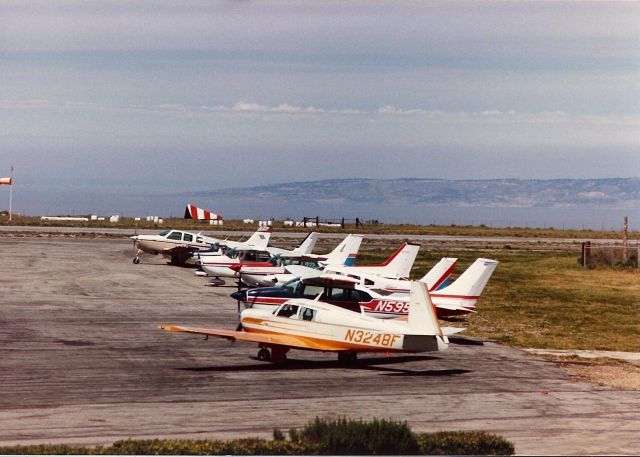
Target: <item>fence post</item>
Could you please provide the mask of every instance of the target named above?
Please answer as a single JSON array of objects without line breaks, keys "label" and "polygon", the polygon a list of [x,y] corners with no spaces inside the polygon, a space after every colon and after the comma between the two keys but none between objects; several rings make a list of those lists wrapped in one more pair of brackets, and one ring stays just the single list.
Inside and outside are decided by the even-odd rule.
[{"label": "fence post", "polygon": [[590,261],[590,250],[591,242],[587,241],[582,243],[582,266],[586,268],[589,265]]}]

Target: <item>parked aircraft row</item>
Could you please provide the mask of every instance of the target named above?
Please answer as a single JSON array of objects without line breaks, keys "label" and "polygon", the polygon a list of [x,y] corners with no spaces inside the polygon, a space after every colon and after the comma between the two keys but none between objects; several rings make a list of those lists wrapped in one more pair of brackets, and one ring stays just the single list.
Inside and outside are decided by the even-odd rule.
[{"label": "parked aircraft row", "polygon": [[478,259],[451,284],[450,278],[457,262],[456,258],[443,258],[418,281],[408,279],[420,245],[405,242],[385,262],[374,265],[355,266],[354,262],[362,240],[362,235],[349,235],[327,255],[312,254],[318,237],[318,233],[312,232],[293,250],[269,247],[270,228],[262,228],[245,242],[233,242],[177,230],[165,231],[158,235],[137,235],[132,238],[138,250],[134,263],[138,263],[141,252],[166,255],[174,263],[194,262],[200,267],[199,274],[211,276],[214,285],[224,284],[224,277],[255,288],[235,291],[231,296],[244,305],[238,330],[229,330],[163,325],[164,330],[256,342],[260,349],[258,356],[261,360],[284,361],[290,348],[337,352],[340,361],[353,361],[359,352],[418,352],[446,349],[449,343],[447,336],[463,329],[441,328],[438,319],[475,312],[477,302],[498,262],[490,259]]}]

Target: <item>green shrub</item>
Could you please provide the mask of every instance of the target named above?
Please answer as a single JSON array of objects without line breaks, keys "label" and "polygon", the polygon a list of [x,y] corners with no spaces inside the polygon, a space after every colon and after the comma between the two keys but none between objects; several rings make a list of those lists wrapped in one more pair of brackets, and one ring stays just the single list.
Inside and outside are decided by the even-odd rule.
[{"label": "green shrub", "polygon": [[416,435],[411,432],[406,422],[398,422],[384,419],[380,420],[375,419],[371,422],[356,421],[342,418],[332,422],[318,418],[304,427],[300,433],[302,441],[317,445],[323,454],[344,455],[357,455],[396,454],[414,455],[419,453],[419,447]]},{"label": "green shrub", "polygon": [[513,455],[515,451],[513,444],[502,437],[484,432],[466,432],[458,431],[456,432],[442,432],[418,434],[417,438],[420,448],[420,453],[429,455]]},{"label": "green shrub", "polygon": [[199,440],[124,440],[116,442],[109,448],[105,448],[107,454],[132,455],[296,455],[317,453],[315,446],[306,446],[300,443],[294,443],[286,440],[272,441],[256,438],[241,439],[221,441]]},{"label": "green shrub", "polygon": [[288,432],[289,438],[292,442],[299,442],[301,439],[300,434],[298,429],[294,428],[290,428]]},{"label": "green shrub", "polygon": [[275,428],[273,431],[273,440],[276,441],[281,441],[286,439],[285,435],[284,434],[279,428]]}]

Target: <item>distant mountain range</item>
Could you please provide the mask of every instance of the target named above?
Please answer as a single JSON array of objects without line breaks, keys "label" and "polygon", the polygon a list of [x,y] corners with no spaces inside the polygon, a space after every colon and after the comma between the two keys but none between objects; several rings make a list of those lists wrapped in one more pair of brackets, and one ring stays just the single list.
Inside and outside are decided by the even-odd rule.
[{"label": "distant mountain range", "polygon": [[480,207],[561,208],[588,207],[629,208],[640,208],[640,178],[580,179],[523,180],[519,179],[465,180],[424,179],[405,178],[401,179],[338,179],[303,182],[293,182],[269,185],[189,193],[194,196],[240,199],[250,201],[261,201],[325,203],[351,204],[366,203],[440,205],[463,207],[467,206]]}]

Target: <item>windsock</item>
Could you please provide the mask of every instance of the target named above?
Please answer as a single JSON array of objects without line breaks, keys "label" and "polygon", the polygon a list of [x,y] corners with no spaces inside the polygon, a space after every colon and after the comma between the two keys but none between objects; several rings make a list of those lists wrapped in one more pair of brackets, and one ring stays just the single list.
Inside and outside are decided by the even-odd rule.
[{"label": "windsock", "polygon": [[222,215],[216,214],[206,210],[197,207],[191,204],[187,204],[186,206],[184,218],[186,219],[201,220],[223,220]]},{"label": "windsock", "polygon": [[12,185],[12,177],[3,177],[5,178],[0,178],[0,185]]}]

